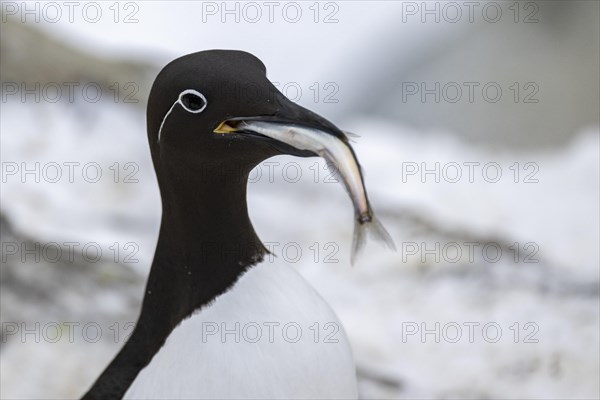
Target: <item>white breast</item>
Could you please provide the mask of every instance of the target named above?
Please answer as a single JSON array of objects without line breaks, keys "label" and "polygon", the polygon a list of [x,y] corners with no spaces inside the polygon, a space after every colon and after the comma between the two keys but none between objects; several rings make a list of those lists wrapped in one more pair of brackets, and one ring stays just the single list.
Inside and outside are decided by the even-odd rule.
[{"label": "white breast", "polygon": [[141,371],[127,392],[124,398],[212,398],[357,398],[355,367],[345,332],[334,312],[316,291],[291,267],[285,264],[266,261],[246,272],[231,289],[178,325],[148,366]]}]

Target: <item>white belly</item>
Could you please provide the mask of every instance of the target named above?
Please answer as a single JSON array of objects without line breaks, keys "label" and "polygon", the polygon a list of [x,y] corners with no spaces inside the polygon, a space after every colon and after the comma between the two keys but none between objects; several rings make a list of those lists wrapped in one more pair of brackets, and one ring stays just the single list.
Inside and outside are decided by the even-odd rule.
[{"label": "white belly", "polygon": [[141,371],[127,392],[124,398],[195,398],[296,398],[357,398],[355,368],[349,344],[342,325],[330,307],[314,289],[289,265],[265,262],[246,272],[231,289],[178,325],[148,366]]}]

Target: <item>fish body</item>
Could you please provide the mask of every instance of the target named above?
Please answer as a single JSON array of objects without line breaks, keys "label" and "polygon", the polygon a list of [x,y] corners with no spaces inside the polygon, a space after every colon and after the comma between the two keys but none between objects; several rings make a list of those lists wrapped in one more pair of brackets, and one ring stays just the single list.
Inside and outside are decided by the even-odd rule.
[{"label": "fish body", "polygon": [[352,264],[363,247],[368,233],[389,248],[395,250],[395,246],[390,236],[383,226],[377,219],[369,203],[360,167],[353,150],[348,142],[326,132],[305,126],[276,123],[256,120],[241,121],[237,128],[254,132],[287,144],[297,149],[310,151],[325,159],[328,163],[336,169],[342,179],[343,184],[353,203],[355,215],[355,224],[351,260]]}]

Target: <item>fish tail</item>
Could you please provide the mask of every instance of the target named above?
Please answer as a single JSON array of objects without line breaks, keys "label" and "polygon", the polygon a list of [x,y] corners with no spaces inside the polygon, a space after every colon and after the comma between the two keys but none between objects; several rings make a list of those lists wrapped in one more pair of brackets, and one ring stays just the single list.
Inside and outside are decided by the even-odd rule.
[{"label": "fish tail", "polygon": [[372,212],[371,215],[371,220],[366,222],[361,222],[359,218],[355,219],[355,223],[351,259],[351,264],[353,265],[356,258],[363,248],[366,241],[367,236],[370,236],[385,247],[390,249],[396,251],[395,245],[390,235],[384,227],[375,216]]}]

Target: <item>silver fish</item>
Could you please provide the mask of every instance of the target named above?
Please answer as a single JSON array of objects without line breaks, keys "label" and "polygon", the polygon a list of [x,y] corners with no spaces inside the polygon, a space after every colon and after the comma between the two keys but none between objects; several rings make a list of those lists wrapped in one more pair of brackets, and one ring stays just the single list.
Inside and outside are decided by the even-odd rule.
[{"label": "silver fish", "polygon": [[387,231],[375,216],[368,200],[359,164],[353,151],[349,144],[329,133],[303,126],[269,122],[248,120],[240,122],[236,129],[249,130],[287,144],[297,149],[310,151],[325,159],[329,165],[334,167],[342,178],[343,184],[353,203],[355,215],[355,223],[351,259],[352,265],[365,243],[367,233],[390,249],[395,250],[394,242]]}]

